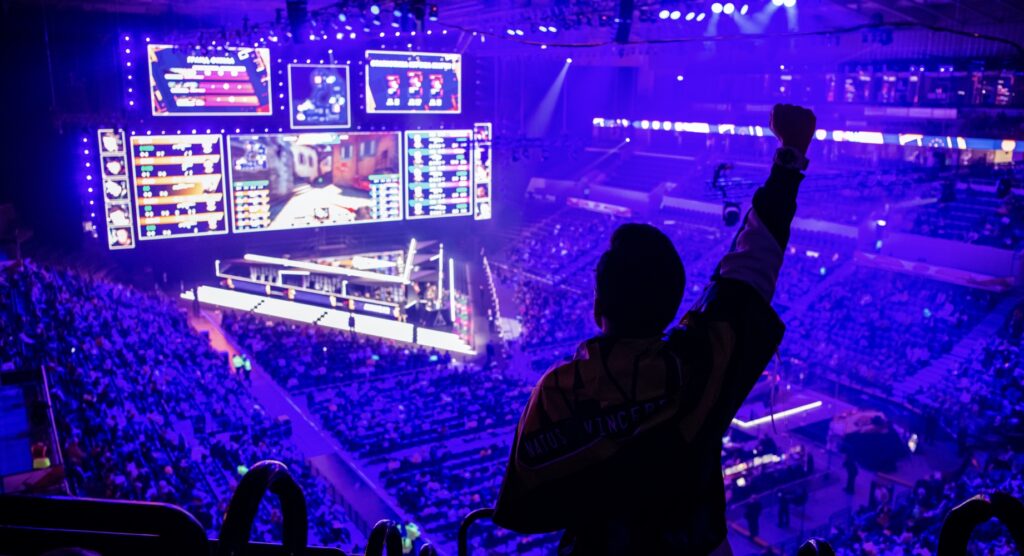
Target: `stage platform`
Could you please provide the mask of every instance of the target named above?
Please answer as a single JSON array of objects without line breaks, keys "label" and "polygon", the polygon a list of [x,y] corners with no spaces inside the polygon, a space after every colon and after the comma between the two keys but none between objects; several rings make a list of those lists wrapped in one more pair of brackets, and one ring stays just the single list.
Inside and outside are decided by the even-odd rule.
[{"label": "stage platform", "polygon": [[[467,355],[475,355],[476,351],[455,333],[418,326],[408,323],[335,309],[305,304],[274,297],[263,296],[229,289],[201,285],[197,290],[200,303],[212,306],[237,310],[273,318],[278,318],[367,335]],[[181,294],[181,299],[194,302],[195,294],[190,290]],[[350,316],[354,320],[355,328],[349,328]]]}]

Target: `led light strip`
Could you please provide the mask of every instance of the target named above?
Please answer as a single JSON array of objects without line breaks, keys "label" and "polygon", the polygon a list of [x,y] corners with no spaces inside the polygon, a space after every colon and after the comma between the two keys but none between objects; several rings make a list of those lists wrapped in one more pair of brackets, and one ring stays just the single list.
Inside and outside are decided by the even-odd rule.
[{"label": "led light strip", "polygon": [[[864,144],[908,146],[962,150],[980,150],[1024,153],[1024,140],[925,135],[916,133],[890,133],[866,131],[831,130],[817,129],[814,136],[819,140]],[[648,130],[680,133],[685,132],[690,133],[763,137],[775,137],[768,127],[755,125],[715,124],[700,122],[689,122],[658,120],[639,120],[600,118],[593,118],[592,123],[595,128],[632,128],[644,131]]]},{"label": "led light strip", "polygon": [[800,406],[765,416],[757,418],[747,422],[734,418],[731,423],[742,429],[749,429],[769,422],[773,420],[781,420],[795,415],[813,410],[823,405],[823,401],[818,401]]}]

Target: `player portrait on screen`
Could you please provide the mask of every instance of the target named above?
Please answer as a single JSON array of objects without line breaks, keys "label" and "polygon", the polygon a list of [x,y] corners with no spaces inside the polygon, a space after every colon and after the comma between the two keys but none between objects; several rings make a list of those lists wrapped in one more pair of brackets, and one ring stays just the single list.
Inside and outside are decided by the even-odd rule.
[{"label": "player portrait on screen", "polygon": [[124,247],[132,245],[132,240],[130,228],[108,228],[108,247]]},{"label": "player portrait on screen", "polygon": [[120,156],[116,156],[114,157],[104,157],[104,169],[107,175],[112,176],[118,176],[123,175],[126,169],[124,163],[124,162]]},{"label": "player portrait on screen", "polygon": [[100,138],[101,148],[104,153],[120,153],[124,151],[123,139],[120,133],[112,130],[101,132]]},{"label": "player portrait on screen", "polygon": [[104,180],[103,185],[104,193],[107,200],[125,200],[128,196],[128,191],[127,182],[116,180]]},{"label": "player portrait on screen", "polygon": [[409,70],[407,74],[409,84],[407,94],[407,106],[410,108],[417,108],[422,106],[424,93],[423,86],[423,75],[422,71],[414,70]]}]

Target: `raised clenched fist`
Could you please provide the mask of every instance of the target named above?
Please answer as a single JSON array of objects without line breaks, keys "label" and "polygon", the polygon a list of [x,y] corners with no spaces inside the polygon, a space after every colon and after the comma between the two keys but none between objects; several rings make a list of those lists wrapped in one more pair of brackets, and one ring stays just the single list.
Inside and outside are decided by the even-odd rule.
[{"label": "raised clenched fist", "polygon": [[774,134],[779,138],[784,146],[796,149],[804,155],[814,135],[816,125],[816,117],[811,110],[796,105],[784,104],[776,104],[771,112],[769,125]]}]

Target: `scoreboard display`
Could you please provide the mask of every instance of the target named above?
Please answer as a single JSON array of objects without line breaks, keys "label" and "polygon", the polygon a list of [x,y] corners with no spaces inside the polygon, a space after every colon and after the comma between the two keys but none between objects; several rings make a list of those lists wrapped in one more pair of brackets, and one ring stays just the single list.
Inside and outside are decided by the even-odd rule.
[{"label": "scoreboard display", "polygon": [[131,161],[136,203],[138,239],[145,240],[227,234],[227,211],[223,170],[223,147],[221,135],[131,136]]},{"label": "scoreboard display", "polygon": [[365,52],[366,62],[365,76],[366,80],[366,109],[368,113],[409,113],[454,114],[461,113],[461,88],[462,58],[460,54],[378,51]]},{"label": "scoreboard display", "polygon": [[473,130],[425,130],[406,132],[406,202],[408,219],[417,219],[473,215]]},{"label": "scoreboard display", "polygon": [[272,110],[269,48],[235,48],[227,47],[200,50],[168,45],[149,44],[147,50],[152,110],[154,116],[211,115],[270,115]]}]

